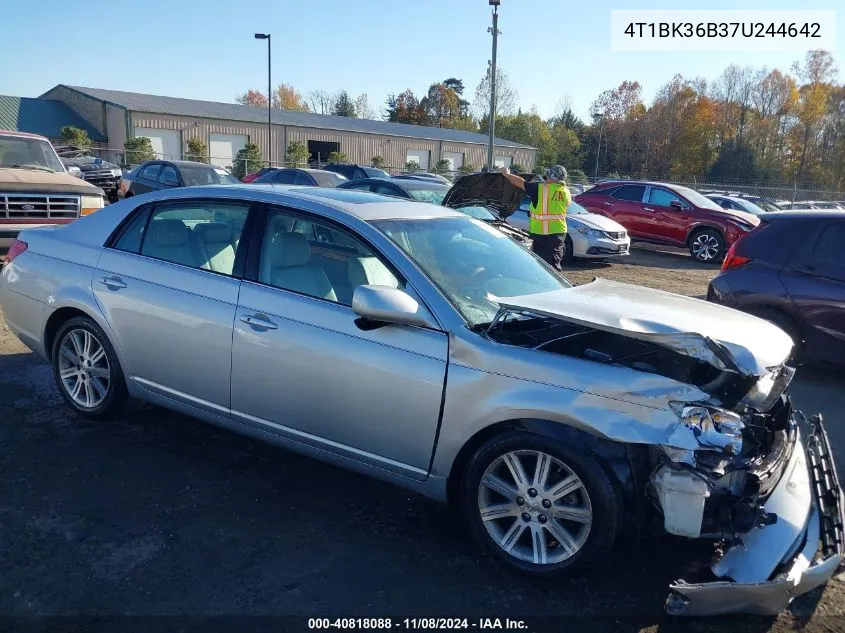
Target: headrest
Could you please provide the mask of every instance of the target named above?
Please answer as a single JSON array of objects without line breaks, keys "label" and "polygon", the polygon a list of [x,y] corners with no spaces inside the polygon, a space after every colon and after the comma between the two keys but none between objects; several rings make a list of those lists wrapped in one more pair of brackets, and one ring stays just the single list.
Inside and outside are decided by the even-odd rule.
[{"label": "headrest", "polygon": [[195,226],[194,230],[199,236],[202,241],[208,243],[227,243],[232,241],[233,228],[229,225],[221,222],[210,222],[208,223],[202,223]]},{"label": "headrest", "polygon": [[278,214],[273,217],[271,224],[271,234],[282,233],[288,233],[293,230],[294,219],[290,216]]},{"label": "headrest", "polygon": [[311,251],[309,243],[304,235],[296,233],[282,233],[275,235],[272,249],[273,267],[289,267],[305,265],[309,263],[311,256]]},{"label": "headrest", "polygon": [[189,242],[191,235],[191,231],[181,220],[171,219],[153,219],[149,225],[147,239],[150,239],[155,245],[165,247],[182,245]]}]

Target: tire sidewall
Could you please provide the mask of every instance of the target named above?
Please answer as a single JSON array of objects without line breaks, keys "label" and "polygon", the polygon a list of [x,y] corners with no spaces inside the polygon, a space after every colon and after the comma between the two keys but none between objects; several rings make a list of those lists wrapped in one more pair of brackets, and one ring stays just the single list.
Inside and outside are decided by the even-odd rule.
[{"label": "tire sidewall", "polygon": [[[721,264],[724,259],[726,252],[726,246],[725,239],[718,230],[710,228],[696,230],[690,238],[689,247],[690,254],[695,261],[702,264],[716,265]],[[715,237],[719,245],[719,250],[716,257],[710,260],[703,260],[698,258],[693,251],[693,245],[696,239],[703,234],[709,234]]]},{"label": "tire sidewall", "polygon": [[575,259],[573,242],[570,237],[568,232],[565,239],[565,249],[564,254],[562,258],[562,263],[572,263]]},{"label": "tire sidewall", "polygon": [[[104,418],[116,414],[125,403],[126,397],[126,387],[121,366],[111,342],[99,326],[91,319],[87,317],[75,317],[65,322],[59,329],[53,341],[51,352],[51,363],[54,376],[59,391],[66,403],[72,407],[74,411],[81,415],[92,418]],[[59,375],[59,365],[58,360],[61,343],[70,330],[85,330],[94,336],[104,349],[108,360],[110,371],[109,391],[104,401],[96,407],[89,409],[81,407],[72,399],[65,388]]]},{"label": "tire sidewall", "polygon": [[[469,461],[460,488],[460,511],[474,538],[500,562],[511,568],[538,576],[548,576],[566,573],[572,569],[603,560],[616,538],[621,516],[618,493],[598,461],[590,454],[565,445],[553,439],[537,434],[520,431],[510,431],[492,439],[479,448]],[[593,512],[593,520],[587,540],[577,553],[564,561],[547,565],[539,565],[515,558],[503,551],[491,538],[481,519],[478,504],[478,490],[481,478],[487,468],[497,457],[514,450],[536,450],[545,452],[559,459],[579,477],[587,490]]]}]

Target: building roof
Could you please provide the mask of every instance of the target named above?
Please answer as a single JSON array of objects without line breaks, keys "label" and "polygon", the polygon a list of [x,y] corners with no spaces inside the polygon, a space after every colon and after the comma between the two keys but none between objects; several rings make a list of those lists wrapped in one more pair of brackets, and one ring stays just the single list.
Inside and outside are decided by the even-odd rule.
[{"label": "building roof", "polygon": [[[263,123],[267,122],[267,109],[237,104],[205,101],[103,89],[66,85],[66,87],[89,96],[124,108],[131,111]],[[408,124],[272,109],[272,120],[274,124],[406,137],[477,144],[487,144],[488,137],[478,133],[461,130],[420,126]],[[495,138],[495,146],[532,149],[528,146],[502,139]]]},{"label": "building roof", "polygon": [[52,139],[59,138],[61,128],[68,125],[77,127],[86,131],[92,141],[103,141],[107,139],[62,101],[48,99],[19,97],[0,95],[0,129],[6,129],[37,134]]}]

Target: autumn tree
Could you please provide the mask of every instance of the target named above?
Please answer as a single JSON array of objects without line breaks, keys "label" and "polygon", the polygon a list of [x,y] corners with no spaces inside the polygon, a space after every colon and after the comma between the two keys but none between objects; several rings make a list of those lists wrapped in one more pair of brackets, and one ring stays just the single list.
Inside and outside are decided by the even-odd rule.
[{"label": "autumn tree", "polygon": [[389,95],[387,99],[387,120],[393,122],[416,124],[421,124],[425,119],[425,114],[422,109],[420,102],[413,93],[411,89],[407,89],[398,95]]},{"label": "autumn tree", "polygon": [[804,83],[799,89],[799,100],[797,106],[797,115],[799,123],[793,131],[792,142],[794,154],[799,157],[795,169],[795,179],[801,181],[805,179],[808,163],[811,163],[810,172],[816,167],[812,163],[818,160],[816,150],[821,140],[826,116],[828,115],[828,106],[835,89],[833,81],[838,71],[831,55],[826,50],[807,51],[803,64],[795,63],[792,70]]},{"label": "autumn tree", "polygon": [[254,107],[267,108],[268,102],[267,95],[258,90],[250,89],[236,98],[236,102],[240,104]]},{"label": "autumn tree", "polygon": [[292,85],[285,83],[281,83],[277,88],[273,96],[273,107],[291,111],[310,112],[310,108],[306,103],[304,98]]}]

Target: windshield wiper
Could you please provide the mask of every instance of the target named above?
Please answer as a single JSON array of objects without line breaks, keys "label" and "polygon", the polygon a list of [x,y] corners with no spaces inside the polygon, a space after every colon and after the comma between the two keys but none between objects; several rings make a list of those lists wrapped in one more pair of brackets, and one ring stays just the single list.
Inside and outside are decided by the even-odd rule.
[{"label": "windshield wiper", "polygon": [[27,169],[44,171],[52,173],[56,173],[51,169],[50,168],[38,165],[26,165],[14,164],[7,166],[12,168]]}]

